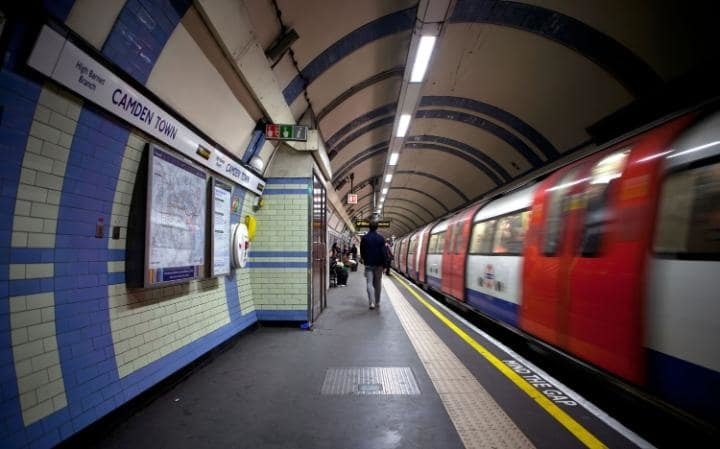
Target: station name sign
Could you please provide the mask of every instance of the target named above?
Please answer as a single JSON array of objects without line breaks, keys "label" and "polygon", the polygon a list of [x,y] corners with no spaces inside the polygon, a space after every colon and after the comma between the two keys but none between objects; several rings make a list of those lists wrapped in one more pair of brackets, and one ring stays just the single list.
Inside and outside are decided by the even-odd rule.
[{"label": "station name sign", "polygon": [[[370,221],[368,220],[355,220],[355,226],[359,228],[364,227],[369,227]],[[390,220],[379,220],[378,223],[378,227],[381,228],[389,228],[391,223]]]},{"label": "station name sign", "polygon": [[262,194],[266,182],[248,169],[235,161],[207,142],[166,111],[138,92],[103,65],[87,54],[59,33],[45,25],[42,29],[28,61],[28,65],[113,114],[133,126],[145,132],[202,165],[247,189],[257,194]]}]

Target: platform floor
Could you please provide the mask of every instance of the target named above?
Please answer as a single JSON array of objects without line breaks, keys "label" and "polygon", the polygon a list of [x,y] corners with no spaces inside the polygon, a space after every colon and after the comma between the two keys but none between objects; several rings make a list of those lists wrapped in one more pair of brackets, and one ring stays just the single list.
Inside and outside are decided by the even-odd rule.
[{"label": "platform floor", "polygon": [[239,338],[229,349],[107,435],[96,447],[108,448],[376,448],[509,448],[652,447],[611,420],[592,412],[593,407],[525,361],[499,347],[417,289],[392,276],[383,279],[384,289],[380,309],[368,310],[363,271],[351,272],[348,286],[329,289],[328,306],[310,331],[297,328],[262,327]]}]

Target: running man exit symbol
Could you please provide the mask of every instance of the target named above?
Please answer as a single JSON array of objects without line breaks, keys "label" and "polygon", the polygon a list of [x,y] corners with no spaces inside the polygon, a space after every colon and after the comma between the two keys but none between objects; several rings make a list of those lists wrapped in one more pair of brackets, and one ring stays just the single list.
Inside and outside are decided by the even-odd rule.
[{"label": "running man exit symbol", "polygon": [[269,139],[277,139],[280,137],[279,134],[279,125],[273,124],[269,124],[267,125],[266,126],[266,138]]}]

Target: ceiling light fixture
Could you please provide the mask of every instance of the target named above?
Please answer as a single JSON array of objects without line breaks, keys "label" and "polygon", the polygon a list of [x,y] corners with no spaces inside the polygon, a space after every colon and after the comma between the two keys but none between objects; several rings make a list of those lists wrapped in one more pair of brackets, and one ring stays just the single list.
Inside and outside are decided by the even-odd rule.
[{"label": "ceiling light fixture", "polygon": [[400,117],[397,130],[396,137],[405,137],[406,133],[408,129],[411,117],[410,114],[402,114]]},{"label": "ceiling light fixture", "polygon": [[397,164],[399,157],[399,153],[395,152],[396,153],[391,153],[390,158],[388,164],[391,166],[393,166]]},{"label": "ceiling light fixture", "polygon": [[436,38],[435,36],[421,36],[420,41],[411,73],[410,82],[421,82],[423,79],[426,72],[433,49],[435,44]]},{"label": "ceiling light fixture", "polygon": [[391,172],[390,174],[387,174],[385,178],[385,182],[387,183],[391,182],[393,174],[392,176]]},{"label": "ceiling light fixture", "polygon": [[386,187],[382,189],[382,193],[383,195],[387,194],[388,190],[388,187]]}]

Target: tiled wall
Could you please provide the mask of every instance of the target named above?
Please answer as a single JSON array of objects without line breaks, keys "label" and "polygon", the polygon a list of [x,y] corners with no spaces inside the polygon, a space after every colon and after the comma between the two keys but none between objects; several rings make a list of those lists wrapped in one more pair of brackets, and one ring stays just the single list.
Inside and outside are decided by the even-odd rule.
[{"label": "tiled wall", "polygon": [[312,178],[269,178],[264,193],[264,205],[256,214],[258,231],[250,252],[251,282],[259,318],[265,320],[307,320],[309,279],[309,212],[312,188]]},{"label": "tiled wall", "polygon": [[[149,139],[143,134],[26,69],[12,43],[0,71],[0,99],[3,108],[0,126],[0,357],[0,448],[47,448],[76,433],[260,319],[307,320],[309,179],[269,185],[264,207],[258,211],[258,230],[249,267],[223,277],[148,290],[127,284],[126,265],[137,260],[128,244],[128,226],[133,220],[133,195],[143,188],[142,155]],[[132,62],[141,55],[118,53],[124,41],[115,33],[144,37],[142,30],[126,33],[147,24],[133,17],[126,9],[152,3],[157,7],[143,10],[152,16],[168,10],[170,1],[127,1],[102,52],[139,81],[144,79],[180,17],[179,5],[186,8],[189,2],[173,2],[174,25],[165,23],[150,37],[157,51],[146,54],[152,64]],[[233,194],[239,198],[243,209],[232,217],[234,223],[253,213],[254,195],[236,187]],[[29,38],[22,27],[14,30],[20,40]],[[114,225],[121,228],[117,239],[111,235]],[[104,226],[102,234],[96,233],[100,219]]]}]

